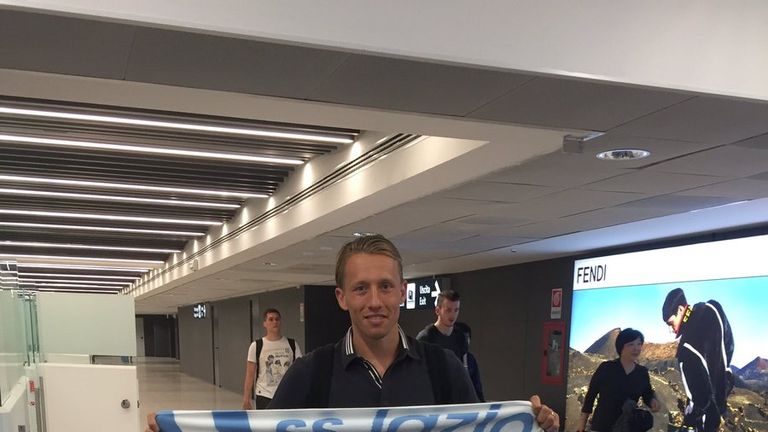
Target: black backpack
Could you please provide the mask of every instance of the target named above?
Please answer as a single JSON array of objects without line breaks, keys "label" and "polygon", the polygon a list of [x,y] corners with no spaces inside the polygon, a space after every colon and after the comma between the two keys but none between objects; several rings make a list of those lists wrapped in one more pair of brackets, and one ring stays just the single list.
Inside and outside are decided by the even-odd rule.
[{"label": "black backpack", "polygon": [[[328,408],[335,353],[335,344],[329,344],[316,349],[312,354],[314,358],[309,390],[305,408]],[[448,404],[452,402],[450,380],[445,378],[449,375],[445,351],[441,347],[434,344],[422,342],[433,393],[436,404]]]}]

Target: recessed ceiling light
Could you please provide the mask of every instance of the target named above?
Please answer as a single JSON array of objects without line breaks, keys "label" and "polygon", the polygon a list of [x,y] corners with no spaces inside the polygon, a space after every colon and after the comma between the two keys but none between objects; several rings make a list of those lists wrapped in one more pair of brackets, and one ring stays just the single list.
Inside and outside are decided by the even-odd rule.
[{"label": "recessed ceiling light", "polygon": [[0,180],[15,182],[77,186],[96,188],[133,190],[163,192],[184,194],[207,195],[212,195],[224,197],[257,198],[268,198],[268,195],[256,193],[246,193],[231,191],[196,189],[156,186],[152,186],[118,183],[89,181],[34,177],[7,175],[0,175]]},{"label": "recessed ceiling light", "polygon": [[17,263],[18,268],[42,268],[65,269],[97,271],[118,272],[131,272],[136,273],[138,272],[143,273],[148,272],[151,268],[131,267],[101,266],[95,265],[85,265],[63,264],[35,263]]},{"label": "recessed ceiling light", "polygon": [[134,153],[155,154],[178,156],[185,156],[199,158],[229,160],[241,162],[267,163],[285,165],[300,165],[305,162],[300,159],[296,159],[267,156],[257,156],[245,154],[226,153],[153,147],[121,144],[103,143],[28,136],[0,134],[0,141],[64,147],[85,148],[101,150],[114,150]]},{"label": "recessed ceiling light", "polygon": [[599,159],[604,160],[620,161],[640,159],[650,156],[650,152],[646,150],[638,149],[616,149],[599,153],[595,156]]},{"label": "recessed ceiling light", "polygon": [[91,257],[60,256],[54,255],[44,255],[22,254],[9,254],[1,253],[0,258],[20,259],[18,258],[27,259],[52,259],[71,260],[94,261],[116,262],[133,263],[160,265],[164,264],[164,261],[154,260],[128,259],[109,258]]},{"label": "recessed ceiling light", "polygon": [[177,219],[161,218],[139,217],[130,216],[108,215],[81,213],[53,212],[43,211],[18,210],[14,209],[0,209],[0,214],[10,214],[49,217],[72,218],[92,219],[116,221],[129,221],[155,223],[180,224],[197,225],[218,226],[222,225],[222,222],[206,220],[199,220]]},{"label": "recessed ceiling light", "polygon": [[160,253],[177,253],[182,250],[174,249],[150,248],[138,248],[130,247],[108,246],[88,245],[74,244],[54,243],[40,242],[30,242],[8,241],[0,241],[0,245],[30,247],[39,247],[62,248],[77,249],[100,250],[118,251],[137,252]]},{"label": "recessed ceiling light", "polygon": [[82,114],[44,110],[38,110],[7,107],[0,107],[0,113],[6,114],[68,119],[73,120],[142,126],[197,131],[272,138],[290,139],[345,144],[353,143],[353,139],[345,136],[337,136],[300,132],[283,132],[265,129],[228,127],[190,123],[150,120],[102,115]]},{"label": "recessed ceiling light", "polygon": [[88,200],[131,202],[164,205],[181,206],[200,207],[219,208],[236,209],[241,206],[237,204],[218,203],[212,202],[164,199],[141,198],[120,196],[56,192],[6,188],[0,188],[0,194],[9,194],[31,196],[59,197]]},{"label": "recessed ceiling light", "polygon": [[31,228],[59,229],[70,230],[100,231],[105,232],[117,232],[141,234],[166,235],[174,236],[197,237],[205,235],[205,233],[201,232],[172,231],[166,230],[137,229],[127,228],[102,227],[94,226],[71,225],[57,224],[32,223],[14,222],[0,222],[0,226],[7,226]]}]

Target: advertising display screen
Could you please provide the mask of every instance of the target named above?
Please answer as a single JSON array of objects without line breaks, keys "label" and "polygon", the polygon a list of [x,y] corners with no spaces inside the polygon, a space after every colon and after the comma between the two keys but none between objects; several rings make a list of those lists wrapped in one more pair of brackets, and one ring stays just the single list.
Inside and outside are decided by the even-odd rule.
[{"label": "advertising display screen", "polygon": [[[574,291],[569,346],[569,353],[566,431],[575,431],[592,375],[601,363],[618,357],[615,346],[616,337],[622,329],[633,328],[643,333],[645,341],[638,362],[648,368],[652,385],[662,409],[654,415],[653,431],[675,430],[682,425],[710,430],[719,411],[722,418],[716,430],[735,431],[768,431],[768,252],[768,236],[751,237],[579,260],[574,265]],[[670,317],[673,327],[665,323]]]}]

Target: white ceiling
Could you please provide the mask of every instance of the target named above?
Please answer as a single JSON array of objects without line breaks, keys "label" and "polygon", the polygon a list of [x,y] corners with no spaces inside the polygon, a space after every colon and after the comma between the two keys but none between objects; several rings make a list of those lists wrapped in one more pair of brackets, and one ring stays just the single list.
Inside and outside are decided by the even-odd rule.
[{"label": "white ceiling", "polygon": [[[21,97],[350,128],[368,131],[365,149],[375,148],[375,139],[401,132],[456,140],[427,139],[376,161],[250,230],[199,256],[193,244],[134,291],[139,313],[174,313],[176,306],[305,284],[332,283],[336,250],[356,232],[377,232],[391,237],[403,251],[408,276],[456,272],[582,253],[613,246],[767,223],[768,215],[768,103],[519,72],[480,69],[135,26],[0,10],[0,96]],[[298,169],[275,195],[272,203],[251,202],[227,230],[248,222],[358,155],[351,147],[312,160],[312,175]],[[619,147],[641,148],[651,151],[650,158],[634,161],[606,162],[595,159],[595,153]],[[580,153],[561,152],[563,135],[600,131],[605,134],[584,143]],[[201,269],[192,272],[186,264],[198,258]],[[212,232],[209,242],[222,234]]]}]

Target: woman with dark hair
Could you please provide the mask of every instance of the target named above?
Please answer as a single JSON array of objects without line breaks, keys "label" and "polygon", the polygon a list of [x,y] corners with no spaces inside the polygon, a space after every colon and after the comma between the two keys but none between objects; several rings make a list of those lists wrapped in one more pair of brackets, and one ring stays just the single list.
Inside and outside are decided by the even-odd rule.
[{"label": "woman with dark hair", "polygon": [[660,404],[655,396],[647,369],[636,362],[640,354],[644,341],[644,337],[641,332],[627,327],[618,334],[615,345],[619,358],[601,363],[591,378],[589,386],[582,408],[577,431],[584,432],[589,415],[592,411],[596,396],[599,395],[597,406],[592,417],[590,431],[610,432],[621,415],[626,401],[631,399],[636,405],[642,395],[644,404],[654,412],[660,410]]}]

